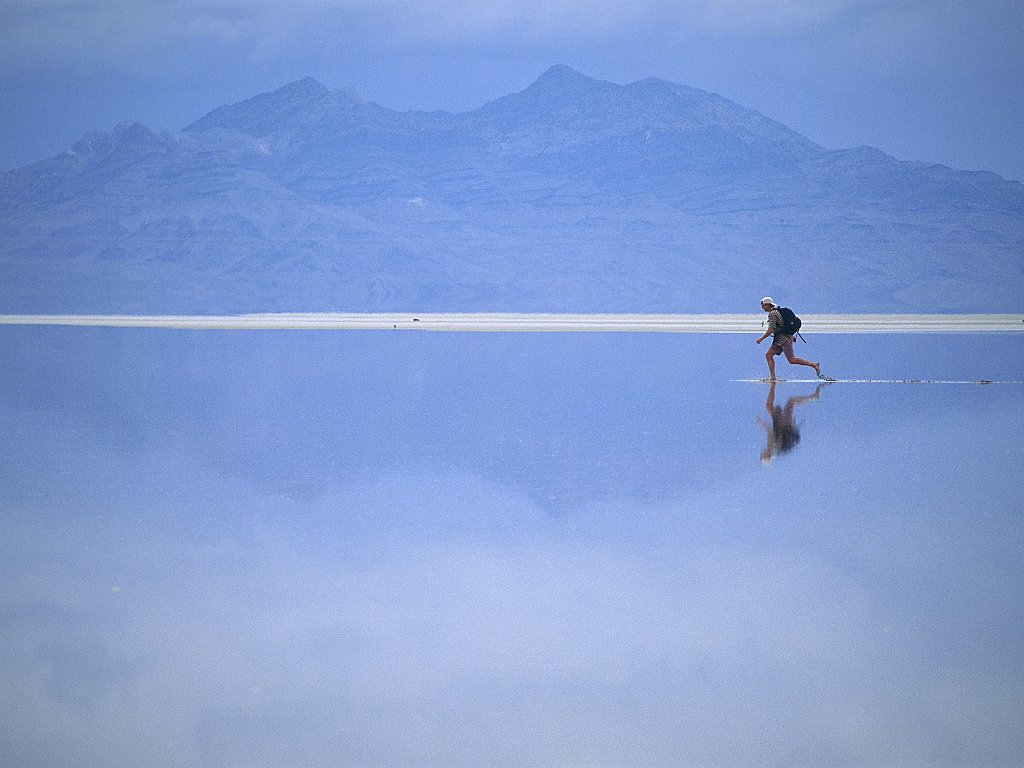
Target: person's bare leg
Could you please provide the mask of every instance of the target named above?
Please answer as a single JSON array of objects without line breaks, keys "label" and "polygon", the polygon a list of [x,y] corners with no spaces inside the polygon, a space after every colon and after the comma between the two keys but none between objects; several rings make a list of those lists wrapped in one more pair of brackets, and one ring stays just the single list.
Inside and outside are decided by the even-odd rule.
[{"label": "person's bare leg", "polygon": [[771,381],[776,381],[775,366],[775,355],[776,353],[773,346],[769,346],[765,356],[770,374],[769,379]]},{"label": "person's bare leg", "polygon": [[802,358],[794,356],[796,355],[788,351],[787,356],[788,362],[795,365],[801,365],[813,368],[818,376],[820,377],[820,363],[812,362]]}]

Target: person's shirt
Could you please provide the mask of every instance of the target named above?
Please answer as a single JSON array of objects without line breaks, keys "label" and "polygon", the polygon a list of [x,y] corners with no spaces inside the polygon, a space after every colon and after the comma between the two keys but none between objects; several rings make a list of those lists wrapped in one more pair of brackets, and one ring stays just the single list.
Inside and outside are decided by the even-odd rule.
[{"label": "person's shirt", "polygon": [[768,328],[772,331],[774,339],[774,343],[780,345],[784,344],[791,336],[782,333],[783,321],[781,314],[777,308],[773,308],[768,314]]}]

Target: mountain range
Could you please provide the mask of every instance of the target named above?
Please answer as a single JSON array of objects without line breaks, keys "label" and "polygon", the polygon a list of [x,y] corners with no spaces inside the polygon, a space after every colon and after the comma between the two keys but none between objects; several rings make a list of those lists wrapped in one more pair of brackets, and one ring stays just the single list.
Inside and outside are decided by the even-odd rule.
[{"label": "mountain range", "polygon": [[756,312],[765,293],[807,312],[1018,312],[1024,310],[1024,185],[992,174],[897,160],[870,146],[831,151],[777,122],[714,94],[651,77],[625,86],[594,79],[557,65],[526,88],[464,113],[394,111],[308,78],[214,111],[177,133],[156,133],[135,122],[85,137],[58,157],[0,174],[0,312],[202,313],[276,311],[417,311]]}]

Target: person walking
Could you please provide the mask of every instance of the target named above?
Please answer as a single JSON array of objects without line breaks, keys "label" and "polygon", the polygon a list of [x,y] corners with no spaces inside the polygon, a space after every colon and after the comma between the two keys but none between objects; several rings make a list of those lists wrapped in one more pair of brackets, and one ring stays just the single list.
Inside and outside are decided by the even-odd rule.
[{"label": "person walking", "polygon": [[762,310],[768,313],[768,328],[755,342],[759,344],[770,336],[775,336],[765,355],[770,375],[769,381],[776,382],[775,363],[775,356],[783,353],[790,364],[807,366],[814,369],[818,378],[823,378],[820,369],[820,363],[810,361],[796,356],[793,347],[793,335],[783,333],[783,319],[778,307],[770,296],[762,298],[761,304]]}]

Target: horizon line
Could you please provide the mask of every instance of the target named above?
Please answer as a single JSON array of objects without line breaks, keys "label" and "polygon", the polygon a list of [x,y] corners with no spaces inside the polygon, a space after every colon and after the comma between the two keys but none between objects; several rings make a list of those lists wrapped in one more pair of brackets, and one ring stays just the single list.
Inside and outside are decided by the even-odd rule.
[{"label": "horizon line", "polygon": [[[498,312],[452,313],[381,312],[375,313],[318,312],[190,315],[156,314],[0,314],[0,325],[147,328],[202,330],[409,330],[445,332],[579,332],[688,333],[754,333],[764,329],[764,314],[728,314],[533,313],[502,313]],[[1024,332],[1024,313],[920,314],[910,313],[802,314],[802,332],[837,334],[870,333],[915,333]]]}]

